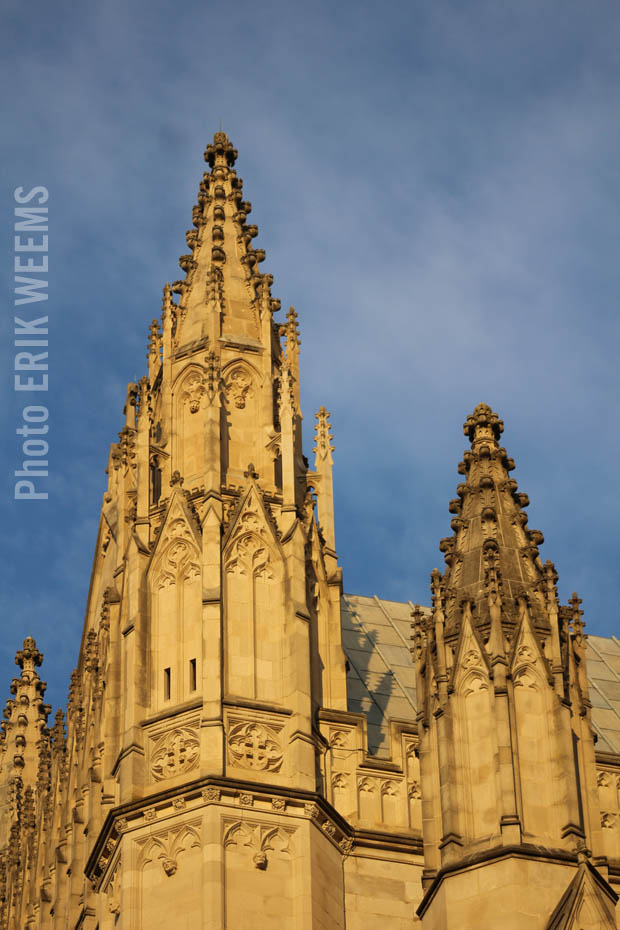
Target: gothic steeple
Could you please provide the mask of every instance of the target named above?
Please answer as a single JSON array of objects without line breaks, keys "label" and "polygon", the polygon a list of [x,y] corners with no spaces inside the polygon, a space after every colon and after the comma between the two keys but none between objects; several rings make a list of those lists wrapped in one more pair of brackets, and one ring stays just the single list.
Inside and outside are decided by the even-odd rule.
[{"label": "gothic steeple", "polygon": [[[450,926],[459,906],[456,873],[473,862],[486,866],[487,900],[505,901],[506,887],[513,889],[509,912],[518,912],[529,881],[517,861],[524,854],[547,868],[558,901],[565,888],[563,872],[550,866],[555,856],[576,863],[586,845],[593,863],[604,866],[596,798],[594,749],[585,661],[585,639],[577,595],[568,608],[559,608],[555,586],[557,576],[552,563],[542,564],[538,550],[543,534],[528,528],[524,509],[529,501],[509,476],[515,465],[499,442],[504,424],[487,404],[479,404],[463,426],[471,444],[458,468],[465,478],[451,504],[453,535],[440,543],[447,564],[443,574],[434,569],[431,580],[433,610],[429,618],[416,608],[412,626],[418,690],[422,794],[428,804],[424,830],[427,893],[418,911],[427,927]],[[476,926],[492,926],[481,916],[471,915]],[[493,905],[488,910],[502,923]]]},{"label": "gothic steeple", "polygon": [[521,597],[528,596],[536,629],[548,631],[550,626],[546,610],[543,589],[543,568],[537,547],[543,542],[542,532],[528,528],[525,510],[529,503],[527,495],[518,491],[517,482],[509,475],[516,465],[499,441],[504,428],[503,421],[484,403],[478,405],[465,422],[464,431],[472,446],[464,454],[457,470],[465,479],[457,488],[457,497],[450,502],[449,509],[454,515],[451,524],[453,535],[442,540],[440,546],[446,565],[442,581],[446,602],[446,634],[452,636],[457,633],[460,604],[465,597],[475,604],[480,627],[487,633],[491,626],[495,608],[501,608],[502,628],[508,633],[518,621],[517,601]]}]

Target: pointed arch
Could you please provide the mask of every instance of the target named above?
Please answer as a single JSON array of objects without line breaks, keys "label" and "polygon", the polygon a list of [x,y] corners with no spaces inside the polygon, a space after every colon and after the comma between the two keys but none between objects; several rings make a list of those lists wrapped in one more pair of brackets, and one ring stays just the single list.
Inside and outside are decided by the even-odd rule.
[{"label": "pointed arch", "polygon": [[465,611],[460,639],[457,648],[453,670],[455,763],[461,799],[459,814],[462,832],[473,842],[492,835],[497,829],[497,788],[496,781],[497,755],[494,708],[488,659],[485,649],[473,624],[470,611]]},{"label": "pointed arch", "polygon": [[559,771],[554,726],[554,696],[548,685],[546,663],[532,625],[528,610],[522,605],[521,620],[515,640],[511,662],[511,671],[515,717],[515,738],[518,761],[522,821],[524,832],[544,842],[550,842],[558,833],[560,826],[557,822],[557,794],[563,790],[565,773]]},{"label": "pointed arch", "polygon": [[283,644],[285,640],[285,616],[283,598],[284,564],[278,541],[258,491],[253,485],[248,491],[225,541],[223,554],[225,610],[226,614],[226,686],[229,693],[260,699],[279,701],[283,698]]},{"label": "pointed arch", "polygon": [[255,366],[245,358],[236,358],[226,364],[222,370],[222,378],[224,403],[222,409],[224,420],[222,427],[222,464],[224,473],[241,477],[247,468],[249,462],[256,462],[260,472],[266,458],[266,450],[258,449],[256,441],[257,430],[261,421],[261,398],[263,383],[263,377]]},{"label": "pointed arch", "polygon": [[172,399],[175,425],[174,436],[172,470],[177,470],[188,482],[204,473],[205,464],[204,457],[204,407],[207,390],[207,380],[205,368],[195,362],[190,362],[179,374],[175,380],[172,389]]},{"label": "pointed arch", "polygon": [[[189,697],[189,689],[201,679],[198,667],[202,657],[201,610],[201,561],[200,534],[194,516],[189,510],[183,492],[175,487],[149,566],[147,575],[150,607],[150,651],[152,666],[150,672],[152,699],[152,706],[162,708],[168,702],[177,702]],[[196,662],[197,673],[190,682],[190,662]]]}]

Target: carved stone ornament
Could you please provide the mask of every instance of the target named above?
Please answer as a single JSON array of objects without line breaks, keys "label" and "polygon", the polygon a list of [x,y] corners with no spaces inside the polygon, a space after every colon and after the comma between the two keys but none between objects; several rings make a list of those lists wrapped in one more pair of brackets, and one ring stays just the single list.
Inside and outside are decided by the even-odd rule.
[{"label": "carved stone ornament", "polygon": [[221,797],[221,790],[214,786],[210,786],[205,789],[201,792],[203,800],[208,802],[219,801]]},{"label": "carved stone ornament", "polygon": [[330,746],[337,749],[346,748],[348,744],[349,732],[345,730],[330,730]]},{"label": "carved stone ornament", "polygon": [[286,808],[286,802],[284,798],[274,797],[271,802],[273,811],[283,812]]},{"label": "carved stone ornament", "polygon": [[226,849],[233,846],[244,847],[249,847],[254,853],[252,860],[256,868],[262,871],[268,867],[268,858],[267,853],[272,852],[282,855],[293,855],[292,842],[294,830],[277,825],[264,823],[252,823],[238,821],[229,825],[225,830],[223,842]]},{"label": "carved stone ornament", "polygon": [[253,795],[248,793],[241,793],[239,796],[239,803],[244,806],[253,806],[254,802]]},{"label": "carved stone ornament", "polygon": [[227,395],[237,409],[245,409],[247,397],[251,396],[252,380],[247,371],[241,367],[235,367],[226,376],[225,380]]},{"label": "carved stone ornament", "polygon": [[480,656],[478,652],[473,649],[467,651],[462,660],[461,663],[463,669],[479,668],[481,667]]},{"label": "carved stone ornament", "polygon": [[138,867],[142,868],[150,862],[159,861],[165,874],[169,877],[173,876],[178,869],[180,856],[192,848],[197,848],[201,847],[200,824],[196,823],[184,824],[174,828],[156,833],[140,841],[141,850],[138,861]]},{"label": "carved stone ornament", "polygon": [[162,866],[166,875],[170,877],[176,873],[177,869],[177,864],[176,860],[165,856],[162,860]]},{"label": "carved stone ornament", "polygon": [[416,800],[421,799],[421,791],[420,787],[419,782],[413,781],[409,787],[408,793],[410,798]]},{"label": "carved stone ornament", "polygon": [[228,739],[228,748],[229,762],[242,768],[278,772],[282,765],[283,753],[275,731],[268,727],[256,722],[238,724],[231,729]]},{"label": "carved stone ornament", "polygon": [[184,403],[188,403],[190,412],[193,414],[199,411],[202,396],[207,393],[207,388],[204,376],[197,371],[193,371],[185,380],[183,384],[181,396]]},{"label": "carved stone ornament", "polygon": [[151,758],[151,772],[154,778],[158,781],[184,774],[198,766],[199,748],[199,741],[195,730],[188,728],[179,728],[161,736],[155,745]]}]

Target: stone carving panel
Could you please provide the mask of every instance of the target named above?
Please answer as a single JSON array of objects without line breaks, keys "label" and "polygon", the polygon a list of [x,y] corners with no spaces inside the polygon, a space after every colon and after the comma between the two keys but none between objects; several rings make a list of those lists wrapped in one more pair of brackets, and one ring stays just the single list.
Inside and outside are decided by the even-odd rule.
[{"label": "stone carving panel", "polygon": [[248,769],[277,772],[281,769],[283,758],[283,752],[278,733],[275,729],[256,721],[234,723],[228,733],[228,760],[230,764]]},{"label": "stone carving panel", "polygon": [[247,401],[253,394],[253,389],[252,378],[246,367],[241,365],[237,365],[227,371],[225,378],[225,385],[227,396],[235,407],[239,409],[244,409]]},{"label": "stone carving panel", "polygon": [[254,823],[246,821],[237,821],[225,825],[223,844],[225,849],[231,846],[249,847],[253,854],[252,860],[256,869],[263,870],[267,867],[268,859],[268,853],[276,851],[280,854],[293,855],[292,840],[294,830],[277,825],[265,823]]},{"label": "stone carving panel", "polygon": [[201,371],[193,370],[188,375],[184,381],[181,391],[181,401],[188,404],[190,413],[195,414],[200,408],[202,396],[207,393],[206,380]]},{"label": "stone carving panel", "polygon": [[155,780],[159,781],[185,774],[198,766],[199,754],[199,742],[197,730],[189,727],[179,727],[162,735],[156,740],[151,753],[151,772]]},{"label": "stone carving panel", "polygon": [[166,876],[170,877],[177,872],[180,854],[192,848],[201,848],[200,823],[197,822],[178,826],[169,830],[159,832],[137,842],[141,848],[138,862],[140,868],[144,868],[148,863],[159,861]]}]

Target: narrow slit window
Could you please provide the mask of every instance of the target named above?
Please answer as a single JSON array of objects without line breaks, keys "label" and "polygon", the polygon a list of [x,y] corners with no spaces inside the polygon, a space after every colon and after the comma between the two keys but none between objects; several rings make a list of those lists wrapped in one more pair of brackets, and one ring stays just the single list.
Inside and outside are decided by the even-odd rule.
[{"label": "narrow slit window", "polygon": [[171,670],[169,667],[164,669],[164,700],[169,700],[171,693]]},{"label": "narrow slit window", "polygon": [[196,690],[197,684],[197,680],[196,659],[194,658],[189,661],[189,690],[192,692]]}]

